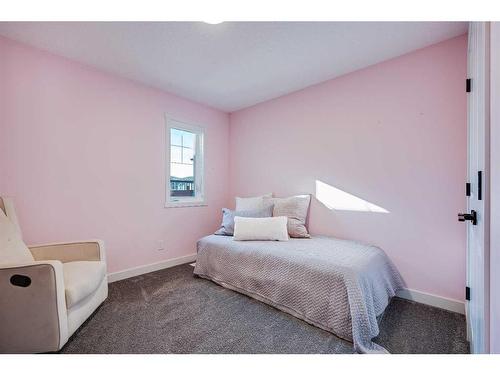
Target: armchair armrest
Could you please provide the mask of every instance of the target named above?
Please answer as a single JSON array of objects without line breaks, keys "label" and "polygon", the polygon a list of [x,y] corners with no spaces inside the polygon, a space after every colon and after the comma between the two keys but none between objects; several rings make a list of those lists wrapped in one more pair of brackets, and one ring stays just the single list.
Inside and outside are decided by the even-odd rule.
[{"label": "armchair armrest", "polygon": [[79,241],[64,243],[56,243],[28,246],[35,260],[58,260],[64,263],[74,261],[105,261],[105,250],[103,241],[99,240],[90,240],[86,241]]},{"label": "armchair armrest", "polygon": [[64,282],[62,263],[58,261],[36,261],[13,265],[0,265],[0,353],[33,353],[59,350],[68,338],[68,329]]}]

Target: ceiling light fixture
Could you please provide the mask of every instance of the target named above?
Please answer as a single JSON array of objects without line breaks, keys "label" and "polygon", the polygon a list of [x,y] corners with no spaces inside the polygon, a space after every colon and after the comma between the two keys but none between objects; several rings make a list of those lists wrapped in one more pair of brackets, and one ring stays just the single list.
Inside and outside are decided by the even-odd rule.
[{"label": "ceiling light fixture", "polygon": [[213,25],[220,24],[224,22],[225,21],[217,20],[211,20],[207,21],[202,21],[202,22]]}]

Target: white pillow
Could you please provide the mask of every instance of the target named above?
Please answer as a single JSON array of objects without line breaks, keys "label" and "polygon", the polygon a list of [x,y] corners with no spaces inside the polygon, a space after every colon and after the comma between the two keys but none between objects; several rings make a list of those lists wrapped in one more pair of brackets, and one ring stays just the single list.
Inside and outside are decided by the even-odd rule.
[{"label": "white pillow", "polygon": [[272,197],[272,193],[268,193],[261,196],[253,197],[241,198],[243,197],[236,197],[235,211],[254,210],[260,210],[264,208],[265,207],[264,198],[270,198]]},{"label": "white pillow", "polygon": [[30,251],[22,240],[17,229],[5,214],[1,208],[0,211],[0,264],[16,264],[29,262],[33,262],[34,259]]},{"label": "white pillow", "polygon": [[264,240],[287,241],[289,240],[287,226],[288,219],[286,216],[270,217],[260,218],[238,217],[238,216],[234,218],[235,223],[234,232],[234,240],[238,240],[242,241],[249,240]]}]

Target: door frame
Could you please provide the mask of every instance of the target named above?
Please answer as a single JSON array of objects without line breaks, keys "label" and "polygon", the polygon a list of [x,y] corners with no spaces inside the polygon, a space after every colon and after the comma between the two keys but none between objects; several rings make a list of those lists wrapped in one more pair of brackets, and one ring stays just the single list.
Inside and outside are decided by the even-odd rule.
[{"label": "door frame", "polygon": [[[472,79],[472,90],[467,95],[467,178],[472,188],[471,196],[467,197],[467,211],[478,210],[478,227],[474,228],[471,223],[467,223],[467,271],[466,278],[467,286],[471,288],[470,293],[470,301],[466,301],[467,336],[470,343],[471,353],[487,353],[489,349],[489,214],[489,98],[489,22],[471,22],[469,25],[467,65],[468,78]],[[482,170],[482,201],[478,199],[477,193],[478,179],[477,172]],[[479,246],[472,247],[472,243]]]},{"label": "door frame", "polygon": [[491,22],[490,25],[490,139],[490,166],[496,166],[490,169],[490,282],[490,312],[489,327],[490,345],[489,352],[492,353],[500,354],[500,228],[500,171],[497,166],[500,166],[500,60],[500,22]]}]

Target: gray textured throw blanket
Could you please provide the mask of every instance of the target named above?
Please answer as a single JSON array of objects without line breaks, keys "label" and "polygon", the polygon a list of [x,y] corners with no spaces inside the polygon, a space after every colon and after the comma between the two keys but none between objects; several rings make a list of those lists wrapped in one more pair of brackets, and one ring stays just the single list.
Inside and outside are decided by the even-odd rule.
[{"label": "gray textured throw blanket", "polygon": [[383,353],[388,351],[371,341],[379,334],[377,318],[385,309],[396,290],[403,287],[403,282],[399,273],[384,252],[376,247],[329,237],[314,237],[310,239],[292,239],[286,242],[260,241],[234,241],[232,237],[211,235],[198,240],[198,254],[194,271],[196,275],[209,279],[227,288],[243,293],[315,325],[353,343],[356,351],[362,353]]}]

